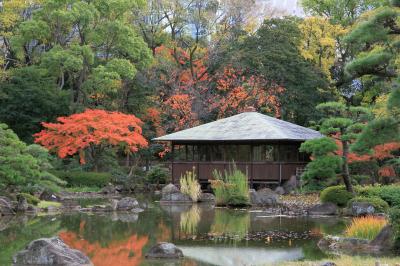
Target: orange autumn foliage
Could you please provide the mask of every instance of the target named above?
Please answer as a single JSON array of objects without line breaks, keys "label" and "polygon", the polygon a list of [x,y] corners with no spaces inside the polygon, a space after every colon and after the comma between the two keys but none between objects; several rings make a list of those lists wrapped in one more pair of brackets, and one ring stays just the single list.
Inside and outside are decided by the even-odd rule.
[{"label": "orange autumn foliage", "polygon": [[81,239],[75,232],[64,231],[64,232],[59,233],[59,237],[69,246],[80,251],[89,256],[94,265],[99,266],[108,266],[112,265],[125,266],[133,266],[140,265],[144,257],[143,254],[143,248],[148,242],[148,237],[144,236],[140,237],[136,235],[131,235],[128,239],[121,241],[113,241],[106,246],[105,246],[98,242],[91,243],[85,239]]},{"label": "orange autumn foliage", "polygon": [[66,117],[60,117],[57,119],[58,123],[42,123],[44,130],[34,135],[35,139],[35,143],[39,143],[51,151],[56,152],[61,159],[78,153],[80,155],[81,163],[85,164],[84,150],[92,146],[97,146],[102,144],[115,146],[119,145],[123,145],[126,153],[139,151],[137,150],[148,145],[147,141],[142,135],[142,121],[133,115],[124,114],[119,112],[110,112],[102,110],[97,110],[87,109],[82,113],[76,114]]}]

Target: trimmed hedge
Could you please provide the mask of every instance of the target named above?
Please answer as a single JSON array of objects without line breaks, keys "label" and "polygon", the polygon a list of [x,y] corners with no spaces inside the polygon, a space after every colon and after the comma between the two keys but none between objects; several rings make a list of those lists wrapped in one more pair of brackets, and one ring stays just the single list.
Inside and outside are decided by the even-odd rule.
[{"label": "trimmed hedge", "polygon": [[356,187],[356,192],[361,196],[367,197],[369,198],[374,197],[378,197],[382,199],[388,203],[390,207],[400,207],[400,186],[398,185],[385,185],[383,186],[374,186]]},{"label": "trimmed hedge", "polygon": [[67,187],[102,187],[107,185],[111,180],[113,176],[109,173],[89,172],[77,171],[52,171],[53,174],[63,180],[67,181]]},{"label": "trimmed hedge", "polygon": [[346,186],[332,186],[325,189],[321,192],[320,197],[321,202],[325,203],[329,202],[334,203],[341,207],[342,207],[346,206],[349,201],[353,198],[353,194],[347,191],[345,187]]},{"label": "trimmed hedge", "polygon": [[359,196],[352,198],[348,203],[348,207],[350,207],[351,203],[356,202],[365,202],[371,204],[373,207],[374,205],[375,210],[379,212],[386,212],[389,208],[389,204],[385,201],[382,199],[378,197],[368,197]]}]

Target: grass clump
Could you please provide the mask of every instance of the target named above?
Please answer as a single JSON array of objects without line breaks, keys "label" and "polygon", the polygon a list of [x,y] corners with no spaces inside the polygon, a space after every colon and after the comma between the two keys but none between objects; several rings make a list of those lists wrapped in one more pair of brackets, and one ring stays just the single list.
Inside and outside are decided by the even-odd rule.
[{"label": "grass clump", "polygon": [[188,195],[191,199],[193,202],[197,202],[199,200],[201,193],[201,187],[197,180],[196,175],[194,169],[192,170],[194,171],[187,171],[180,179],[180,189],[182,193]]},{"label": "grass clump", "polygon": [[353,194],[347,191],[345,187],[346,186],[332,186],[325,189],[321,192],[320,197],[321,202],[325,203],[329,202],[337,204],[338,206],[343,207],[347,205],[349,201],[353,198]]},{"label": "grass clump", "polygon": [[228,171],[224,171],[224,174],[216,170],[213,171],[214,180],[211,180],[211,186],[214,192],[216,199],[216,204],[222,206],[226,205],[233,206],[244,206],[249,204],[249,196],[248,191],[249,189],[247,176],[237,169],[234,164],[233,168]]},{"label": "grass clump", "polygon": [[378,197],[370,197],[358,196],[356,197],[351,199],[348,203],[348,207],[350,207],[353,202],[363,202],[371,204],[375,209],[378,212],[386,212],[389,208],[389,206],[387,202],[382,199]]},{"label": "grass clump", "polygon": [[42,209],[45,209],[49,207],[57,207],[57,208],[61,207],[62,204],[58,202],[48,201],[40,201],[37,206]]},{"label": "grass clump", "polygon": [[366,216],[364,217],[359,217],[353,218],[353,219],[351,223],[347,228],[345,232],[345,235],[349,237],[361,238],[362,239],[373,240],[379,233],[382,229],[383,227],[387,225],[387,221],[385,218],[373,216]]}]

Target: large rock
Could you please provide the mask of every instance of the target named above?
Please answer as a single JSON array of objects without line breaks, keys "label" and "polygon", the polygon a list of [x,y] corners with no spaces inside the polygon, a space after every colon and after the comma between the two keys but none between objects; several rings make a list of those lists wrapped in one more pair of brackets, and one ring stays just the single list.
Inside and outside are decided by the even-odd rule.
[{"label": "large rock", "polygon": [[163,187],[161,192],[163,196],[169,194],[179,193],[180,191],[176,186],[171,183],[167,185],[164,188]]},{"label": "large rock", "polygon": [[167,259],[175,259],[182,258],[183,256],[183,252],[173,244],[171,243],[164,242],[160,242],[151,248],[147,254],[146,253],[146,258]]},{"label": "large rock", "polygon": [[353,202],[350,207],[351,213],[354,216],[362,216],[369,215],[375,213],[375,209],[374,206],[369,203],[363,202]]},{"label": "large rock", "polygon": [[215,196],[211,193],[201,193],[199,200],[201,202],[214,202],[215,200]]},{"label": "large rock", "polygon": [[139,204],[137,200],[133,198],[129,197],[125,197],[118,201],[116,209],[118,211],[128,211],[139,207]]},{"label": "large rock", "polygon": [[393,232],[394,234],[392,227],[389,225],[388,225],[384,227],[380,232],[370,243],[370,245],[375,247],[376,249],[383,250],[388,250],[392,248],[393,244]]},{"label": "large rock", "polygon": [[278,204],[280,204],[279,195],[270,189],[268,188],[264,188],[257,191],[253,190],[254,189],[249,190],[250,201],[252,205],[259,206],[274,206]]},{"label": "large rock", "polygon": [[0,197],[0,216],[14,215],[15,213],[12,207],[11,201],[8,198],[4,197]]},{"label": "large rock", "polygon": [[81,252],[77,250],[69,248],[61,239],[57,237],[51,238],[44,238],[35,240],[30,243],[26,248],[26,249],[19,252],[13,257],[13,261],[14,265],[64,265],[68,266],[87,265],[93,265],[88,257]]},{"label": "large rock", "polygon": [[315,205],[309,209],[308,210],[308,214],[311,215],[336,215],[338,210],[337,206],[333,203],[322,203],[324,204],[319,204]]}]

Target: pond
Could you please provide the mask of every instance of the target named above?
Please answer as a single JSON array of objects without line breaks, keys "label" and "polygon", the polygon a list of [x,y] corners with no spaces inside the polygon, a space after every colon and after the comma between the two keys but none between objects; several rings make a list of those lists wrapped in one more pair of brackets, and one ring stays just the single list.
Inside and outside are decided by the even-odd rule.
[{"label": "pond", "polygon": [[[75,212],[62,214],[31,217],[25,216],[14,217],[5,228],[6,219],[0,220],[0,265],[10,265],[13,254],[22,249],[31,241],[38,238],[58,235],[70,246],[83,252],[88,255],[96,266],[111,265],[260,265],[289,260],[314,259],[320,259],[328,257],[316,247],[318,241],[324,233],[335,234],[342,232],[347,224],[347,220],[334,217],[322,217],[318,218],[304,217],[291,218],[287,217],[272,217],[261,211],[233,210],[222,208],[215,208],[206,204],[189,206],[181,205],[173,205],[160,206],[158,202],[148,201],[148,208],[143,212],[138,214],[126,213],[113,213],[95,214]],[[177,261],[151,261],[144,258],[145,253],[158,241],[172,242],[182,249],[185,256],[185,260]]]}]

